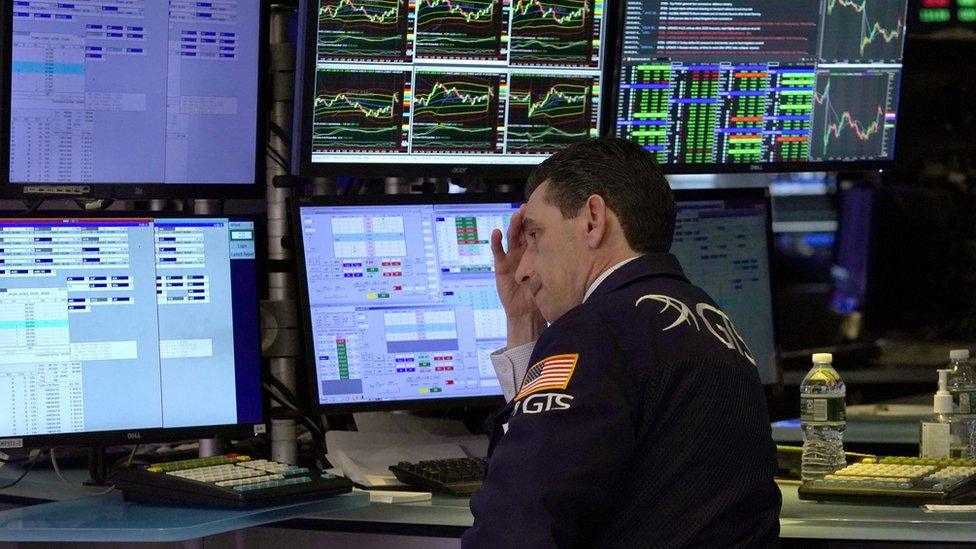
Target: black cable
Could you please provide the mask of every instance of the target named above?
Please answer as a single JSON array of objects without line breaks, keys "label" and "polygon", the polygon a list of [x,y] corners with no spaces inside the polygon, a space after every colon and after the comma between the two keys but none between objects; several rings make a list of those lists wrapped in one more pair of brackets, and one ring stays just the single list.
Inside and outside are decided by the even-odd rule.
[{"label": "black cable", "polygon": [[[272,376],[268,376],[268,383],[264,386],[268,391],[269,396],[275,401],[279,403],[290,412],[295,412],[294,419],[298,420],[305,426],[313,440],[314,443],[318,446],[323,458],[327,452],[327,447],[324,436],[326,430],[320,419],[316,419],[300,413],[300,409],[297,403],[297,399],[291,391],[279,380]],[[270,390],[272,387],[280,392],[281,395],[275,393]]]},{"label": "black cable", "polygon": [[283,169],[290,172],[290,166],[289,168],[288,163],[282,155],[278,152],[273,149],[269,146],[267,149],[267,155],[277,164]]},{"label": "black cable", "polygon": [[[269,396],[284,407],[288,408],[288,411],[295,412],[294,419],[300,419],[309,430],[313,437],[321,439],[324,435],[325,431],[324,426],[320,425],[313,419],[306,415],[300,413],[300,409],[293,400],[290,402],[287,400],[288,396],[281,396],[270,391],[270,388],[266,386]],[[276,385],[275,388],[281,391]]]},{"label": "black cable", "polygon": [[11,482],[7,484],[0,486],[0,490],[5,489],[11,488],[17,484],[26,477],[28,473],[32,470],[35,464],[42,459],[43,453],[44,452],[40,452],[34,460],[29,461],[27,466],[21,474],[21,475]]},{"label": "black cable", "polygon": [[274,122],[272,120],[269,124],[269,130],[283,142],[290,147],[291,145],[291,137],[285,132],[283,128]]}]

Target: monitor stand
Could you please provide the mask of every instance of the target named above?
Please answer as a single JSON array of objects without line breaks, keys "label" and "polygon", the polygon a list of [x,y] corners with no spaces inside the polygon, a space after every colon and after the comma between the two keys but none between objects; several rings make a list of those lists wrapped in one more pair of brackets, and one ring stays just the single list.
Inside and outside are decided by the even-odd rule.
[{"label": "monitor stand", "polygon": [[198,440],[199,447],[198,448],[198,455],[202,458],[220,455],[223,451],[224,444],[222,439],[218,437],[203,439]]},{"label": "monitor stand", "polygon": [[107,476],[106,453],[104,446],[96,446],[89,449],[88,466],[89,478],[82,483],[86,486],[106,487],[111,485],[106,480]]}]

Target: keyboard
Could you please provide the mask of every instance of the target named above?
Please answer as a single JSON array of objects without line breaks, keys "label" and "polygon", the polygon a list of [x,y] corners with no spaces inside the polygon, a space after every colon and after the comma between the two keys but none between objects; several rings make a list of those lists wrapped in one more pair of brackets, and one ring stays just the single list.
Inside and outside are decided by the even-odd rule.
[{"label": "keyboard", "polygon": [[228,455],[126,467],[110,473],[108,481],[123,491],[124,499],[128,501],[156,503],[170,503],[239,508],[266,506],[325,498],[352,491],[352,483],[347,479],[312,469],[260,459],[253,459],[245,455]]},{"label": "keyboard", "polygon": [[456,458],[424,461],[414,463],[402,461],[395,465],[389,467],[398,480],[406,484],[434,492],[446,493],[461,496],[469,496],[482,485],[485,474],[486,460],[481,458]]},{"label": "keyboard", "polygon": [[799,488],[799,499],[889,503],[963,503],[976,502],[976,460],[939,458],[885,457],[877,459],[868,459],[848,465],[826,476],[822,480],[804,481]]}]

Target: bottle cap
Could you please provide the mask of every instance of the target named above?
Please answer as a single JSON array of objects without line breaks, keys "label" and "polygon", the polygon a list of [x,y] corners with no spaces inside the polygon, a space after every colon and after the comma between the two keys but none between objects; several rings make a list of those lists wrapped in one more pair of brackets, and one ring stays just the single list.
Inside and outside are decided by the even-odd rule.
[{"label": "bottle cap", "polygon": [[945,369],[941,369],[937,371],[939,376],[938,386],[938,390],[935,395],[933,403],[934,413],[951,414],[954,412],[954,405],[951,394],[947,389],[948,374],[953,370]]},{"label": "bottle cap", "polygon": [[824,363],[828,364],[832,363],[832,353],[814,353],[812,356],[812,362],[815,364],[824,364]]},{"label": "bottle cap", "polygon": [[970,357],[970,353],[968,349],[958,349],[950,351],[950,360],[968,360]]}]

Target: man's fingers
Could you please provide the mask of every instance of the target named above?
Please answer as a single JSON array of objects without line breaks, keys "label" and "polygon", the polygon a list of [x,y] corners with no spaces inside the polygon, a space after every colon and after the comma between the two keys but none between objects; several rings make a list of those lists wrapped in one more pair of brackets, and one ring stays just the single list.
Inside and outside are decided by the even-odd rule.
[{"label": "man's fingers", "polygon": [[490,247],[495,263],[501,263],[505,258],[505,253],[502,246],[502,234],[501,230],[496,228],[492,232],[490,236]]},{"label": "man's fingers", "polygon": [[522,219],[523,217],[521,207],[519,211],[512,215],[507,231],[507,240],[509,244],[509,252],[514,247],[518,246],[520,243]]}]

